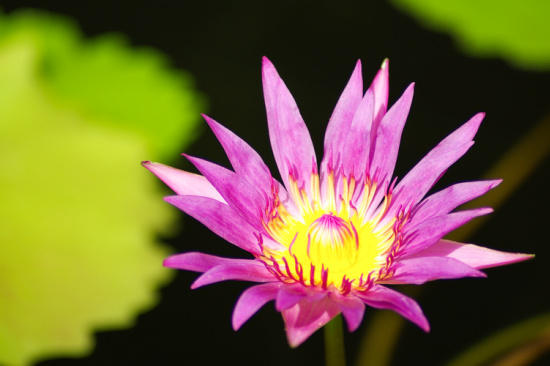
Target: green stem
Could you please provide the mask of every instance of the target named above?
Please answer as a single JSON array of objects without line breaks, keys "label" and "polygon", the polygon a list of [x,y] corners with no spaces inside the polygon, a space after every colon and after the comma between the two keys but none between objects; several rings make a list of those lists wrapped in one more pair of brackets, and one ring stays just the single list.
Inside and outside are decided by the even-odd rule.
[{"label": "green stem", "polygon": [[345,354],[343,324],[341,315],[339,315],[334,318],[324,327],[325,349],[325,354],[326,366],[346,366]]}]

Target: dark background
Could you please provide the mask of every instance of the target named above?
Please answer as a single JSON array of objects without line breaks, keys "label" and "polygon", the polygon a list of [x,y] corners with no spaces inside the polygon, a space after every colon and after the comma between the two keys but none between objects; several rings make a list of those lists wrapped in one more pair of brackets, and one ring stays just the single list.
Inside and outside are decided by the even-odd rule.
[{"label": "dark background", "polygon": [[[334,106],[358,59],[362,59],[365,82],[367,87],[385,57],[390,58],[390,105],[394,102],[410,82],[416,82],[415,100],[404,132],[396,174],[400,177],[445,136],[480,110],[488,113],[476,138],[477,143],[463,159],[449,170],[437,187],[443,187],[453,182],[477,179],[523,134],[550,112],[550,74],[518,70],[498,59],[477,59],[466,56],[458,50],[449,36],[426,30],[410,17],[383,1],[157,1],[153,2],[67,1],[13,1],[2,1],[1,7],[8,12],[25,6],[43,9],[72,17],[89,37],[113,31],[124,33],[133,45],[154,47],[167,54],[175,66],[194,74],[197,88],[208,97],[208,114],[230,128],[257,149],[272,169],[276,170],[269,144],[261,84],[261,57],[265,55],[271,59],[296,99],[318,152],[322,151],[324,129]],[[439,365],[469,346],[499,329],[549,309],[547,215],[550,160],[546,159],[535,174],[496,212],[470,241],[499,250],[536,253],[536,260],[487,271],[489,278],[440,281],[424,285],[419,301],[432,326],[432,333],[426,334],[412,324],[406,324],[394,357],[394,365]],[[318,365],[324,361],[322,332],[318,332],[297,349],[290,349],[286,343],[281,316],[270,303],[237,332],[232,331],[230,321],[234,303],[248,283],[220,283],[193,291],[188,288],[197,274],[180,272],[173,283],[161,290],[161,302],[157,307],[139,317],[135,327],[125,330],[96,333],[96,351],[89,358],[49,360],[40,365],[203,365],[226,364],[251,365]],[[223,256],[241,257],[245,255],[182,214],[182,235],[165,240],[178,251],[198,250]],[[187,152],[226,165],[227,160],[212,133],[205,131]],[[354,361],[359,341],[374,310],[368,309],[360,330],[346,336],[348,359]],[[183,158],[175,157],[170,164],[189,169]],[[538,364],[550,362],[548,356]]]}]

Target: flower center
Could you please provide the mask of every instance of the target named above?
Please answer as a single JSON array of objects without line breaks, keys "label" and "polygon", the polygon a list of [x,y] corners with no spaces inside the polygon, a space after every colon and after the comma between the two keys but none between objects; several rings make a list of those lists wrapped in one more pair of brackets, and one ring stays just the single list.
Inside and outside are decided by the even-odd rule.
[{"label": "flower center", "polygon": [[[374,281],[385,278],[389,272],[392,261],[392,248],[397,248],[399,244],[399,219],[393,218],[382,223],[390,197],[386,195],[380,204],[373,200],[377,187],[373,181],[362,179],[362,186],[357,186],[355,180],[344,177],[335,181],[332,171],[328,176],[328,180],[325,200],[320,199],[319,180],[317,174],[313,173],[309,193],[292,179],[290,193],[297,207],[291,212],[284,207],[275,190],[273,204],[266,211],[265,228],[273,240],[280,244],[284,249],[262,247],[263,252],[260,258],[281,281],[289,283],[299,282],[304,285],[326,289],[333,286],[343,293],[347,293],[353,289],[361,291],[369,287]],[[338,187],[333,183],[338,181]]]},{"label": "flower center", "polygon": [[359,243],[358,233],[352,223],[331,213],[329,214],[324,214],[313,222],[309,227],[307,231],[307,254],[312,263],[320,265],[330,260],[332,270],[340,271],[350,267],[356,262]]}]

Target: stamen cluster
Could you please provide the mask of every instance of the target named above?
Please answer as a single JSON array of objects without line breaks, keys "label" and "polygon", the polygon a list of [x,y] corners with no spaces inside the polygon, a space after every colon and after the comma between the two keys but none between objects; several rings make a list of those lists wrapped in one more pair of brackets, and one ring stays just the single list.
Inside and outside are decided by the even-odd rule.
[{"label": "stamen cluster", "polygon": [[266,213],[265,228],[269,235],[282,245],[282,251],[262,246],[262,255],[258,257],[277,278],[286,283],[298,282],[306,286],[324,289],[331,287],[345,295],[352,290],[367,291],[375,280],[381,280],[390,275],[393,258],[398,251],[401,237],[399,230],[403,225],[403,215],[391,219],[385,216],[391,200],[391,193],[385,192],[382,205],[376,206],[372,202],[379,186],[371,179],[356,180],[342,175],[339,179],[335,179],[333,170],[328,176],[325,197],[321,199],[318,176],[317,172],[311,173],[311,189],[298,188],[298,183],[294,177],[290,177],[291,193],[294,202],[299,202],[293,213],[280,201],[277,190],[273,191],[273,201]]}]

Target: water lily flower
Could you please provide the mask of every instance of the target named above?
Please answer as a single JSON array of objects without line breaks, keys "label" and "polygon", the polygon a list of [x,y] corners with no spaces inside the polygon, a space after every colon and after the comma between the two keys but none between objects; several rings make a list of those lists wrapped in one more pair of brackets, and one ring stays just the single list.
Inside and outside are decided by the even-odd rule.
[{"label": "water lily flower", "polygon": [[237,302],[232,319],[233,329],[237,329],[271,299],[284,318],[289,345],[296,347],[341,312],[351,332],[357,329],[362,320],[366,305],[380,309],[391,309],[428,332],[429,324],[420,307],[414,300],[386,286],[396,284],[421,284],[430,280],[469,277],[486,277],[481,268],[503,265],[527,259],[530,255],[501,252],[470,244],[457,243],[443,239],[446,234],[474,218],[492,212],[489,208],[452,212],[456,207],[485,193],[501,182],[497,180],[458,183],[424,198],[440,176],[472,146],[472,140],[484,116],[477,114],[433,149],[398,183],[392,177],[397,157],[401,134],[412,102],[413,85],[409,86],[397,102],[388,110],[388,61],[384,63],[364,95],[359,61],[335,108],[327,128],[324,144],[324,156],[319,169],[310,135],[292,96],[270,61],[264,57],[262,70],[264,93],[271,144],[283,183],[276,181],[258,154],[239,137],[209,117],[203,116],[226,152],[234,171],[196,157],[185,155],[203,175],[181,171],[158,163],[144,162],[145,166],[177,193],[164,199],[199,221],[225,240],[252,254],[253,259],[230,259],[197,252],[175,255],[165,259],[164,266],[203,273],[192,285],[192,289],[225,280],[241,280],[261,283],[244,291]]}]

